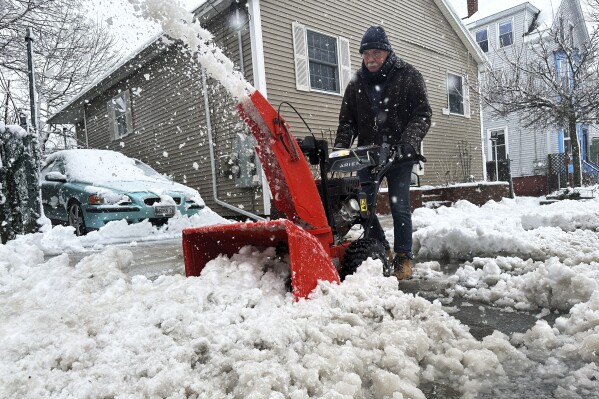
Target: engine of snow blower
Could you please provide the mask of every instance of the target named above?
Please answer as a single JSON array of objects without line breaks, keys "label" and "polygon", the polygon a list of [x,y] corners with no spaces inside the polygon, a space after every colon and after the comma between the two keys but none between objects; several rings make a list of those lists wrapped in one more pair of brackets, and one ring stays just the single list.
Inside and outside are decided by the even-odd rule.
[{"label": "engine of snow blower", "polygon": [[[376,195],[373,203],[368,203],[367,195],[363,190],[364,184],[373,184],[375,193],[379,192],[381,182],[391,167],[396,164],[404,161],[400,145],[391,146],[385,142],[381,145],[364,146],[348,149],[334,149],[329,154],[327,140],[317,140],[312,136],[308,136],[303,139],[298,139],[299,147],[305,155],[310,164],[319,166],[320,178],[316,183],[325,211],[330,226],[334,236],[334,245],[340,245],[346,248],[343,258],[337,266],[342,278],[355,272],[356,268],[367,258],[380,259],[383,264],[383,271],[386,276],[390,275],[392,266],[387,262],[386,251],[382,243],[369,236],[370,229],[366,228],[361,238],[349,242],[345,237],[352,227],[359,224],[369,227],[376,210]],[[361,182],[358,176],[348,175],[366,168],[372,175],[371,182]]]}]

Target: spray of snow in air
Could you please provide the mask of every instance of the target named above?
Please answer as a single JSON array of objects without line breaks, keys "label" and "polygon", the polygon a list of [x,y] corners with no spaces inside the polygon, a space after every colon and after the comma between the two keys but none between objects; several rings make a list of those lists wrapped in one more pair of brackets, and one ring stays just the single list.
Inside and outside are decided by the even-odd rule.
[{"label": "spray of snow in air", "polygon": [[129,0],[136,12],[149,21],[159,23],[164,33],[173,39],[178,39],[185,43],[194,54],[210,76],[219,81],[234,98],[239,100],[255,91],[252,85],[245,80],[243,76],[235,67],[234,63],[224,54],[222,50],[213,43],[213,35],[207,30],[201,27],[199,22],[195,21],[192,13],[188,11],[178,2],[166,2],[162,0]]}]

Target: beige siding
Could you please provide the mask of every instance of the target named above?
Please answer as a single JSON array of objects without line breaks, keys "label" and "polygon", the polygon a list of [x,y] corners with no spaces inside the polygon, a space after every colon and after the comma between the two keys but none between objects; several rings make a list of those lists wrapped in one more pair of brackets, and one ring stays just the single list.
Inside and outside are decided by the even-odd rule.
[{"label": "beige siding", "polygon": [[[226,216],[236,216],[236,212],[217,205],[213,199],[212,169],[210,160],[209,143],[201,68],[182,52],[180,46],[175,45],[97,98],[86,108],[86,116],[90,148],[108,148],[142,160],[161,172],[173,176],[176,181],[198,189],[208,206],[220,214]],[[208,78],[208,91],[210,95],[210,116],[213,122],[212,131],[214,136],[218,198],[232,206],[252,212],[263,213],[260,187],[254,189],[236,188],[233,180],[222,175],[219,169],[218,156],[230,153],[232,140],[238,132],[244,131],[231,99],[219,94],[223,91],[221,86]],[[120,91],[131,89],[134,133],[117,140],[110,140],[106,103]],[[212,30],[224,51],[239,52],[237,35],[222,28],[222,21],[215,21],[213,26],[219,27]],[[251,54],[249,34],[247,30],[243,32],[245,75],[251,80]],[[83,132],[79,129],[79,140],[85,141]],[[239,56],[232,56],[233,61],[238,64]]]},{"label": "beige siding", "polygon": [[[360,66],[361,60],[358,50],[362,35],[369,25],[381,24],[381,16],[385,16],[385,27],[392,45],[399,56],[417,67],[425,78],[433,111],[433,126],[424,142],[425,154],[428,160],[422,180],[423,185],[444,183],[447,170],[460,163],[460,151],[471,165],[470,173],[477,179],[482,179],[482,160],[479,99],[471,89],[471,118],[442,114],[442,109],[447,107],[446,75],[448,71],[469,76],[472,86],[476,86],[478,74],[477,66],[455,32],[432,0],[401,2],[390,0],[373,3],[361,2],[321,2],[313,0],[298,2],[287,0],[262,0],[261,5],[268,98],[275,106],[286,100],[295,106],[316,134],[336,129],[341,99],[340,95],[298,91],[295,86],[291,24],[296,21],[311,29],[334,36],[349,38],[351,59],[354,70]],[[291,124],[294,134],[300,137],[308,133],[300,119],[288,108],[283,108],[286,117]],[[471,154],[465,154],[459,150],[459,142],[466,142]],[[459,168],[449,172],[461,178],[465,173]]]},{"label": "beige siding", "polygon": [[[424,143],[425,153],[428,159],[422,184],[443,183],[449,165],[459,164],[458,143],[465,141],[470,145],[472,173],[478,179],[482,178],[478,98],[471,92],[472,118],[443,115],[441,110],[447,107],[446,72],[468,75],[476,84],[477,67],[464,46],[432,0],[409,2],[383,1],[372,5],[362,2],[319,2],[312,0],[303,2],[262,0],[261,11],[268,98],[275,107],[285,100],[295,106],[317,136],[336,131],[341,95],[300,91],[296,90],[291,24],[296,21],[323,33],[349,39],[352,68],[357,69],[362,61],[357,50],[363,32],[368,26],[380,23],[381,15],[391,16],[385,26],[398,55],[416,66],[425,77],[434,114],[433,125]],[[181,53],[175,45],[149,63],[135,66],[136,70],[129,77],[90,102],[86,109],[89,146],[93,148],[109,148],[143,160],[160,171],[171,175],[178,181],[198,189],[209,206],[222,215],[233,216],[235,212],[217,205],[213,199],[212,175],[201,69]],[[208,78],[209,109],[215,151],[219,199],[246,211],[261,213],[263,209],[261,188],[237,188],[234,180],[221,174],[219,158],[230,154],[237,136],[247,131],[236,114],[235,105],[220,85]],[[134,133],[116,141],[110,140],[106,103],[121,90],[131,89]],[[216,40],[235,63],[239,63],[237,34],[228,30],[225,21],[218,19],[202,24],[215,35]],[[282,106],[282,114],[291,123],[293,132],[298,138],[307,135],[308,131],[290,107]],[[245,76],[252,82],[252,61],[249,30],[242,31]],[[85,135],[78,129],[79,139],[84,143]]]}]

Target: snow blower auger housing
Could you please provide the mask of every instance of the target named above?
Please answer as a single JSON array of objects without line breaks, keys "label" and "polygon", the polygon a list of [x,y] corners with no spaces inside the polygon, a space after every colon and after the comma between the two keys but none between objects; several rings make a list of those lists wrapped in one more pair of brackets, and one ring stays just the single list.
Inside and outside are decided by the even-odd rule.
[{"label": "snow blower auger housing", "polygon": [[[343,241],[345,236],[354,224],[369,223],[377,204],[368,204],[357,177],[328,178],[338,172],[352,172],[368,167],[375,177],[376,192],[382,179],[393,163],[401,159],[401,151],[386,144],[376,146],[334,151],[329,155],[327,141],[308,136],[302,140],[296,140],[291,133],[288,125],[260,92],[256,91],[238,104],[238,111],[250,129],[257,142],[256,150],[271,190],[275,208],[285,214],[286,218],[273,221],[229,224],[183,229],[183,251],[187,276],[199,276],[207,262],[221,254],[231,256],[247,245],[262,247],[276,246],[288,249],[292,290],[295,299],[306,298],[320,280],[340,283],[339,270],[342,277],[353,272],[368,257],[382,260],[385,274],[389,274],[385,251],[382,243],[369,237],[367,228],[363,238],[351,242]],[[319,165],[321,178],[316,183],[306,159],[313,165]]]}]

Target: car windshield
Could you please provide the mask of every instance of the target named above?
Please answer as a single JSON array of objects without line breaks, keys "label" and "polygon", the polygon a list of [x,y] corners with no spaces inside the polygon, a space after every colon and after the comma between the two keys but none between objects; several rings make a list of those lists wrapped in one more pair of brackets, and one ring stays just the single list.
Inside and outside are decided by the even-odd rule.
[{"label": "car windshield", "polygon": [[104,150],[71,150],[69,151],[64,151],[62,156],[64,161],[65,170],[69,180],[98,184],[117,181],[152,181],[159,182],[169,181],[167,178],[156,171],[149,166],[137,160],[127,157],[122,154],[116,152]]}]

